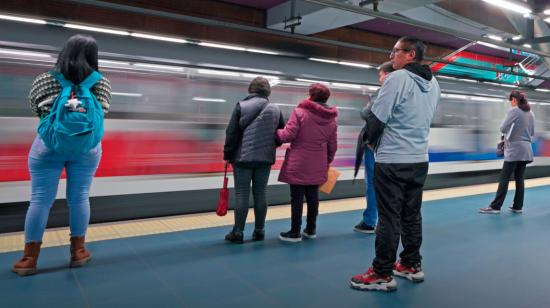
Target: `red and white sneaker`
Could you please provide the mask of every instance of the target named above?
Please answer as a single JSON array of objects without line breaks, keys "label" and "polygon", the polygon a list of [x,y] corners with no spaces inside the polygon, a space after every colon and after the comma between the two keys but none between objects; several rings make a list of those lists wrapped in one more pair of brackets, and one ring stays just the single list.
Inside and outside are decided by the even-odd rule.
[{"label": "red and white sneaker", "polygon": [[402,277],[407,279],[413,282],[423,282],[424,280],[424,274],[420,265],[421,264],[418,264],[412,267],[409,267],[405,266],[399,261],[395,263],[393,273],[396,276]]},{"label": "red and white sneaker", "polygon": [[354,276],[351,280],[351,287],[357,289],[363,290],[386,291],[386,292],[395,291],[397,288],[397,283],[395,279],[391,276],[381,276],[375,273],[373,269],[369,267],[369,269],[366,273]]}]

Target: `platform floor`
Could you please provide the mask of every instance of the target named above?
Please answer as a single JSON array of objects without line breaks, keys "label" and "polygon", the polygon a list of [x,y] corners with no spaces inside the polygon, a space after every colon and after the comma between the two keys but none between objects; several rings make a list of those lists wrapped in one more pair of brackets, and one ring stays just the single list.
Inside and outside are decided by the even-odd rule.
[{"label": "platform floor", "polygon": [[[228,230],[228,226],[201,228],[200,224],[181,232],[175,220],[170,233],[151,234],[157,231],[139,225],[160,223],[159,219],[139,222],[96,226],[92,228],[104,228],[105,235],[89,235],[96,240],[88,244],[94,258],[88,266],[77,269],[67,269],[69,254],[68,246],[59,246],[67,235],[67,230],[50,230],[49,248],[42,249],[38,275],[21,278],[9,271],[12,263],[21,254],[12,247],[22,245],[21,233],[0,235],[0,242],[5,252],[0,254],[0,307],[193,307],[550,307],[550,266],[547,261],[550,254],[550,216],[548,179],[528,180],[524,215],[516,215],[504,211],[499,215],[480,215],[477,209],[488,204],[493,196],[493,184],[465,188],[426,192],[423,208],[424,226],[423,265],[427,281],[418,285],[399,279],[398,291],[391,293],[361,292],[349,288],[350,277],[367,269],[374,255],[374,236],[355,233],[351,229],[360,219],[363,199],[350,199],[323,203],[323,213],[319,218],[317,239],[295,244],[281,243],[276,234],[289,228],[288,218],[277,220],[278,211],[290,212],[284,206],[271,209],[270,220],[266,225],[266,241],[236,245],[225,243],[222,238]],[[213,225],[230,223],[230,217],[218,218],[204,214]],[[113,239],[117,234],[106,234],[110,230],[126,230],[127,234],[118,234],[121,239]],[[166,219],[199,219],[200,215]],[[511,201],[511,190],[505,206]],[[250,238],[251,226],[245,235]]]}]

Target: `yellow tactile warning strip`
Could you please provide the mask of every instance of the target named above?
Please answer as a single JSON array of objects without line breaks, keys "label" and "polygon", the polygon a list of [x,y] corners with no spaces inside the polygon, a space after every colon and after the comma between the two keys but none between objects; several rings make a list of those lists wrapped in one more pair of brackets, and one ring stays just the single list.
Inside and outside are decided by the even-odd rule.
[{"label": "yellow tactile warning strip", "polygon": [[[88,228],[87,237],[87,242],[139,236],[222,226],[228,226],[233,224],[233,214],[231,210],[225,217],[219,217],[214,213],[205,213],[127,221],[112,223],[93,224]],[[497,188],[497,183],[424,191],[424,201],[444,199],[495,192]],[[365,198],[359,197],[320,202],[319,214],[324,214],[365,209]],[[69,228],[59,228],[47,229],[44,235],[42,247],[69,245]],[[0,234],[0,253],[22,250],[24,239],[23,232]],[[286,219],[290,218],[290,205],[271,207],[268,211],[267,220]],[[550,177],[526,180],[526,188],[550,185]],[[250,210],[247,221],[252,222],[254,218],[253,211]],[[511,181],[509,189],[514,189],[515,184]]]}]

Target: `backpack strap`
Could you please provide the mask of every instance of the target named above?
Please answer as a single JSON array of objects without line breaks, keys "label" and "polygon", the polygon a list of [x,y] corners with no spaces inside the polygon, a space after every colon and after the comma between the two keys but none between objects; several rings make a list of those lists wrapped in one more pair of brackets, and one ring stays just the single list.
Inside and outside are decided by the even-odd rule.
[{"label": "backpack strap", "polygon": [[103,76],[98,72],[96,71],[94,71],[88,75],[79,85],[79,87],[83,88],[90,89],[100,80],[101,80]]}]

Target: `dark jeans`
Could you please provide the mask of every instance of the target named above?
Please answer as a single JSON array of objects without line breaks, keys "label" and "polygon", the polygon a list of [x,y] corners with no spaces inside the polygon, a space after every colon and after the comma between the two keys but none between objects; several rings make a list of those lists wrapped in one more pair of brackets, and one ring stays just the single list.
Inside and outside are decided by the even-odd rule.
[{"label": "dark jeans", "polygon": [[267,209],[267,205],[266,190],[271,168],[271,165],[262,166],[251,168],[243,167],[237,164],[233,165],[234,173],[234,178],[236,197],[236,204],[234,208],[235,220],[234,231],[244,232],[249,206],[249,200],[251,184],[252,182],[252,187],[254,202],[255,228],[257,230],[263,230],[264,228]]},{"label": "dark jeans", "polygon": [[500,210],[502,206],[507,194],[510,177],[513,172],[516,185],[516,187],[513,204],[513,208],[518,210],[522,209],[523,205],[524,197],[524,175],[526,167],[528,162],[520,161],[516,161],[510,162],[505,160],[501,171],[500,176],[499,184],[495,198],[492,202],[490,206],[494,209]]},{"label": "dark jeans", "polygon": [[316,220],[318,213],[319,204],[318,185],[290,185],[291,199],[291,232],[300,232],[302,221],[304,194],[306,199],[308,209],[307,212],[307,222],[306,229],[313,231],[316,230]]},{"label": "dark jeans", "polygon": [[420,248],[422,241],[422,223],[421,210],[423,187],[428,173],[428,162],[421,163],[393,164],[375,163],[374,183],[378,208],[379,221],[377,227],[375,244],[376,256],[373,262],[373,268],[378,275],[388,276],[392,274],[400,239],[404,248],[400,256],[402,264],[406,266],[412,266],[421,262]]}]

